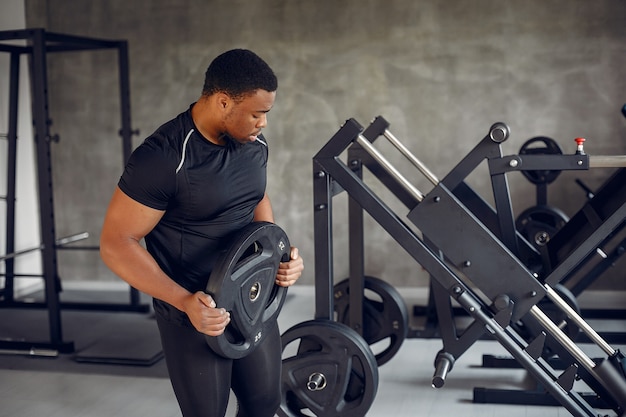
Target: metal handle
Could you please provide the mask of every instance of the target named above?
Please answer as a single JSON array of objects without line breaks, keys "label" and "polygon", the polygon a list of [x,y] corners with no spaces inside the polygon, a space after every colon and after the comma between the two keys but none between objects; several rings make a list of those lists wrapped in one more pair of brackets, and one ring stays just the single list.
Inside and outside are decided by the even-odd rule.
[{"label": "metal handle", "polygon": [[445,352],[440,352],[437,357],[435,363],[435,371],[432,380],[432,388],[441,388],[444,384],[448,373],[452,368],[455,360],[453,356],[449,353]]}]

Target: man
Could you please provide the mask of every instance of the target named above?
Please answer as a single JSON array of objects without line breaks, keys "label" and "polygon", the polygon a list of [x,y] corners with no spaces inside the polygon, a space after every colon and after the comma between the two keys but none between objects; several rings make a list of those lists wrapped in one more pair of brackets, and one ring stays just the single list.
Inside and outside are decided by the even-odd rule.
[{"label": "man", "polygon": [[[277,88],[276,76],[267,64],[252,51],[237,49],[220,54],[207,68],[202,95],[190,108],[159,128],[133,152],[115,190],[106,214],[101,235],[101,257],[109,268],[136,289],[152,296],[170,379],[184,417],[224,417],[231,387],[238,400],[238,417],[273,417],[280,404],[281,343],[278,327],[274,326],[252,353],[239,360],[226,359],[213,353],[206,343],[205,336],[219,336],[230,321],[229,313],[218,306],[204,290],[216,256],[229,235],[253,221],[274,221],[270,200],[265,192],[268,152],[267,143],[261,133],[267,124],[267,114],[273,106]],[[296,247],[291,247],[291,260],[280,264],[275,283],[281,286],[292,286],[302,273],[303,263]],[[145,238],[146,249],[139,243]]]}]

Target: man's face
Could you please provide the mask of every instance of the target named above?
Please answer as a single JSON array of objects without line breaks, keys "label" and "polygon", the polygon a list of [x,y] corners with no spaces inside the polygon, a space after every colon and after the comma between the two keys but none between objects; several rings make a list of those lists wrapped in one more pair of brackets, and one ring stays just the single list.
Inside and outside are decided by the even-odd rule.
[{"label": "man's face", "polygon": [[261,130],[267,126],[267,114],[273,106],[276,95],[276,92],[269,92],[258,88],[253,94],[246,96],[243,100],[239,101],[231,100],[231,105],[225,114],[223,121],[223,127],[224,133],[228,134],[231,138],[240,143],[254,142],[261,131]]}]

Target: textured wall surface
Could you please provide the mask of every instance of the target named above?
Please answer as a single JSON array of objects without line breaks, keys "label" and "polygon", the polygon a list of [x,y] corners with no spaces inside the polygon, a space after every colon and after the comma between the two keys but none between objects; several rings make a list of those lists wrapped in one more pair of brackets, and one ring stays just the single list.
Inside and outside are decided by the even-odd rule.
[{"label": "textured wall surface", "polygon": [[[615,0],[587,0],[503,2],[499,1],[321,0],[163,0],[141,1],[115,0],[27,0],[27,25],[66,34],[128,40],[130,49],[132,124],[141,133],[133,139],[135,145],[165,121],[187,108],[200,94],[205,68],[214,56],[233,47],[251,48],[270,63],[280,79],[277,102],[270,115],[266,135],[271,145],[269,188],[277,219],[300,249],[308,266],[301,282],[314,283],[312,175],[311,159],[347,118],[353,117],[366,126],[376,115],[383,115],[391,124],[390,130],[437,175],[441,178],[484,137],[492,123],[503,120],[511,127],[512,137],[503,144],[504,154],[515,154],[527,139],[541,135],[555,138],[567,154],[575,151],[574,137],[587,137],[586,150],[593,154],[626,154],[626,121],[619,112],[626,99],[626,2]],[[58,236],[88,230],[95,245],[108,200],[122,170],[116,55],[108,50],[49,55],[51,132],[60,134],[61,142],[53,145],[55,198]],[[366,272],[399,285],[424,285],[427,275],[379,226],[367,219]],[[602,169],[585,172],[564,172],[549,188],[549,202],[571,216],[585,202],[585,193],[573,182],[578,177],[594,189],[608,177],[612,170]],[[114,280],[95,253],[60,252],[62,279]],[[338,195],[335,216],[335,262],[338,279],[347,275],[346,198]],[[535,204],[534,186],[517,173],[508,176],[515,213]],[[479,170],[468,179],[473,187],[488,195],[489,176],[486,169]],[[407,174],[426,192],[430,186],[418,173]],[[402,218],[408,212],[404,206],[388,201]],[[611,286],[623,283],[623,277],[606,277]],[[389,159],[403,167],[402,159],[392,154]]]}]

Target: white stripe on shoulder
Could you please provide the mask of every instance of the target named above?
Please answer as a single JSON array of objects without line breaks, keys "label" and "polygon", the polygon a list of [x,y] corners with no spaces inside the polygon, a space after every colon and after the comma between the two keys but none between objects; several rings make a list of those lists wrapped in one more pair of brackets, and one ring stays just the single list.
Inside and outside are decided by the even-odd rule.
[{"label": "white stripe on shoulder", "polygon": [[256,141],[260,142],[262,144],[266,147],[268,146],[266,142],[257,137]]},{"label": "white stripe on shoulder", "polygon": [[187,144],[191,136],[195,129],[191,129],[188,133],[183,143],[181,160],[176,170],[176,173],[178,173],[182,167],[184,163],[186,154],[186,150]]}]

